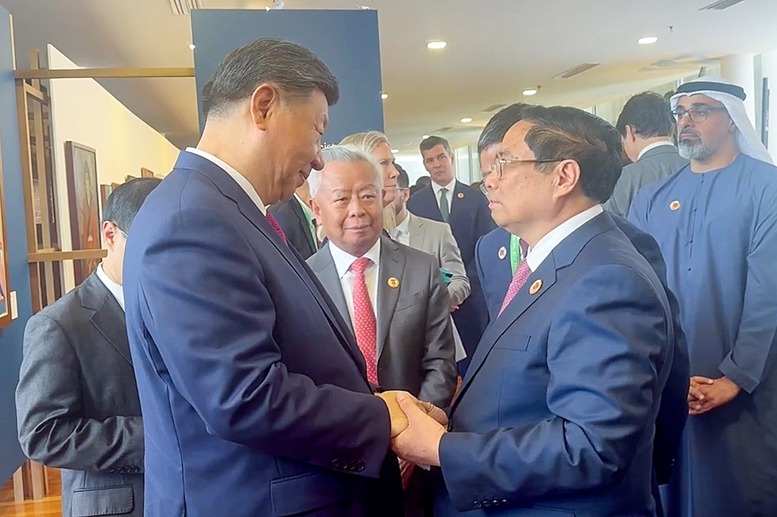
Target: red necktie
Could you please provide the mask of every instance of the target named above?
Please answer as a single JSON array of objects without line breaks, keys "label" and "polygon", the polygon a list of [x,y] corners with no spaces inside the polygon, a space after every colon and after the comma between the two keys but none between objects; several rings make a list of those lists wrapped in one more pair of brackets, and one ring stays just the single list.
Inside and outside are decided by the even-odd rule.
[{"label": "red necktie", "polygon": [[373,262],[368,258],[362,257],[351,263],[350,270],[354,273],[353,296],[354,327],[357,344],[364,357],[366,364],[368,382],[378,385],[377,372],[377,360],[376,347],[377,343],[376,320],[364,276],[365,271]]},{"label": "red necktie", "polygon": [[278,222],[270,212],[266,212],[266,218],[275,231],[279,236],[284,243],[287,243],[287,239],[284,232],[280,226]]},{"label": "red necktie", "polygon": [[528,249],[528,245],[522,240],[520,240],[520,244],[522,252],[522,259],[512,279],[499,312],[499,316],[503,312],[525,283],[531,274],[531,270],[526,259]]}]

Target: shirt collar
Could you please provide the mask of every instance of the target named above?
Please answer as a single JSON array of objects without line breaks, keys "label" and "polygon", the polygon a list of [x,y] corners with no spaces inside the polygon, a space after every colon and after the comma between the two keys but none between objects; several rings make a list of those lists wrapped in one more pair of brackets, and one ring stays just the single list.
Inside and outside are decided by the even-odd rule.
[{"label": "shirt collar", "polygon": [[306,203],[304,201],[299,195],[295,193],[294,196],[298,202],[304,212],[310,221],[315,220],[315,216],[309,205]]},{"label": "shirt collar", "polygon": [[202,150],[191,147],[187,147],[186,151],[206,159],[223,169],[246,193],[255,204],[263,215],[266,215],[266,207],[253,185],[244,176],[231,166],[222,160]]},{"label": "shirt collar", "polygon": [[[342,279],[348,271],[353,262],[359,258],[350,254],[338,247],[330,240],[329,243],[329,247],[339,278]],[[378,238],[376,243],[362,256],[371,259],[374,264],[379,267],[381,246],[381,238]]]},{"label": "shirt collar", "polygon": [[639,154],[637,160],[638,161],[649,151],[659,147],[666,146],[674,146],[672,142],[668,140],[662,141],[652,143],[646,146]]},{"label": "shirt collar", "polygon": [[98,278],[105,286],[116,300],[123,311],[125,307],[124,303],[123,286],[110,279],[103,269],[103,265],[101,262],[96,269],[96,274]]},{"label": "shirt collar", "polygon": [[597,204],[565,221],[545,235],[535,246],[529,249],[526,259],[531,271],[536,271],[541,264],[550,254],[557,245],[576,230],[587,222],[603,212],[601,205]]},{"label": "shirt collar", "polygon": [[435,197],[439,197],[439,193],[442,188],[448,189],[448,193],[452,193],[454,191],[456,183],[456,179],[455,177],[449,184],[445,185],[439,185],[433,181],[431,183]]},{"label": "shirt collar", "polygon": [[409,235],[409,226],[410,218],[414,216],[408,211],[406,217],[401,223],[396,226],[395,231],[402,235]]}]

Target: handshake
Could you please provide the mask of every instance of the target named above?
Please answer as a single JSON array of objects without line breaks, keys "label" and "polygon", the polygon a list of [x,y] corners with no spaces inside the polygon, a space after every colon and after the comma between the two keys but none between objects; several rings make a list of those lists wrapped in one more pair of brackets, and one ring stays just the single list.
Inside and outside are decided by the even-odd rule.
[{"label": "handshake", "polygon": [[401,391],[387,391],[376,395],[386,403],[389,412],[391,428],[391,447],[401,459],[419,465],[430,465],[439,466],[439,442],[447,430],[448,420],[446,413],[441,409],[431,403],[420,401],[409,393]]}]

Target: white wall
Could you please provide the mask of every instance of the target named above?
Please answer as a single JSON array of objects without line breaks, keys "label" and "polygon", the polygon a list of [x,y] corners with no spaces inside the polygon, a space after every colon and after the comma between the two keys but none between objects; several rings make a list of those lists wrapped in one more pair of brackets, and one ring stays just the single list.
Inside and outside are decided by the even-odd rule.
[{"label": "white wall", "polygon": [[[72,250],[65,161],[65,141],[73,141],[96,150],[98,184],[123,183],[127,175],[140,176],[141,166],[151,170],[159,176],[166,175],[171,169],[180,151],[161,135],[130,111],[95,81],[91,79],[59,79],[50,81],[51,108],[58,217],[62,250]],[[47,49],[48,53],[48,65],[50,69],[70,69],[79,67],[50,44]],[[65,263],[65,283],[67,290],[73,286],[72,263]]]}]

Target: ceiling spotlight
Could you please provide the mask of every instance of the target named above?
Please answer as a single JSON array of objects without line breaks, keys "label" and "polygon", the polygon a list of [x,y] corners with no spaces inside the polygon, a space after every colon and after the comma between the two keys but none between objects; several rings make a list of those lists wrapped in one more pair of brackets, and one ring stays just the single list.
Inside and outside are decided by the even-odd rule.
[{"label": "ceiling spotlight", "polygon": [[390,150],[394,154],[400,153],[399,152],[400,150],[395,148]]},{"label": "ceiling spotlight", "polygon": [[533,96],[537,94],[538,93],[538,89],[536,88],[531,88],[523,91],[522,94],[525,96]]},{"label": "ceiling spotlight", "polygon": [[430,49],[437,50],[444,49],[447,45],[448,44],[444,41],[431,41],[427,43],[427,48]]},{"label": "ceiling spotlight", "polygon": [[641,45],[650,45],[656,43],[658,40],[658,38],[654,36],[651,36],[647,37],[639,38],[638,43]]},{"label": "ceiling spotlight", "polygon": [[387,93],[381,93],[381,99],[385,100],[390,96]]},{"label": "ceiling spotlight", "polygon": [[193,49],[194,51],[196,47],[193,43],[188,45],[188,48],[193,51]]},{"label": "ceiling spotlight", "polygon": [[472,122],[473,119],[470,117],[465,117],[461,119],[462,124],[463,123],[468,123]]},{"label": "ceiling spotlight", "polygon": [[424,135],[423,134],[422,139],[426,139],[430,137],[430,135]]}]

